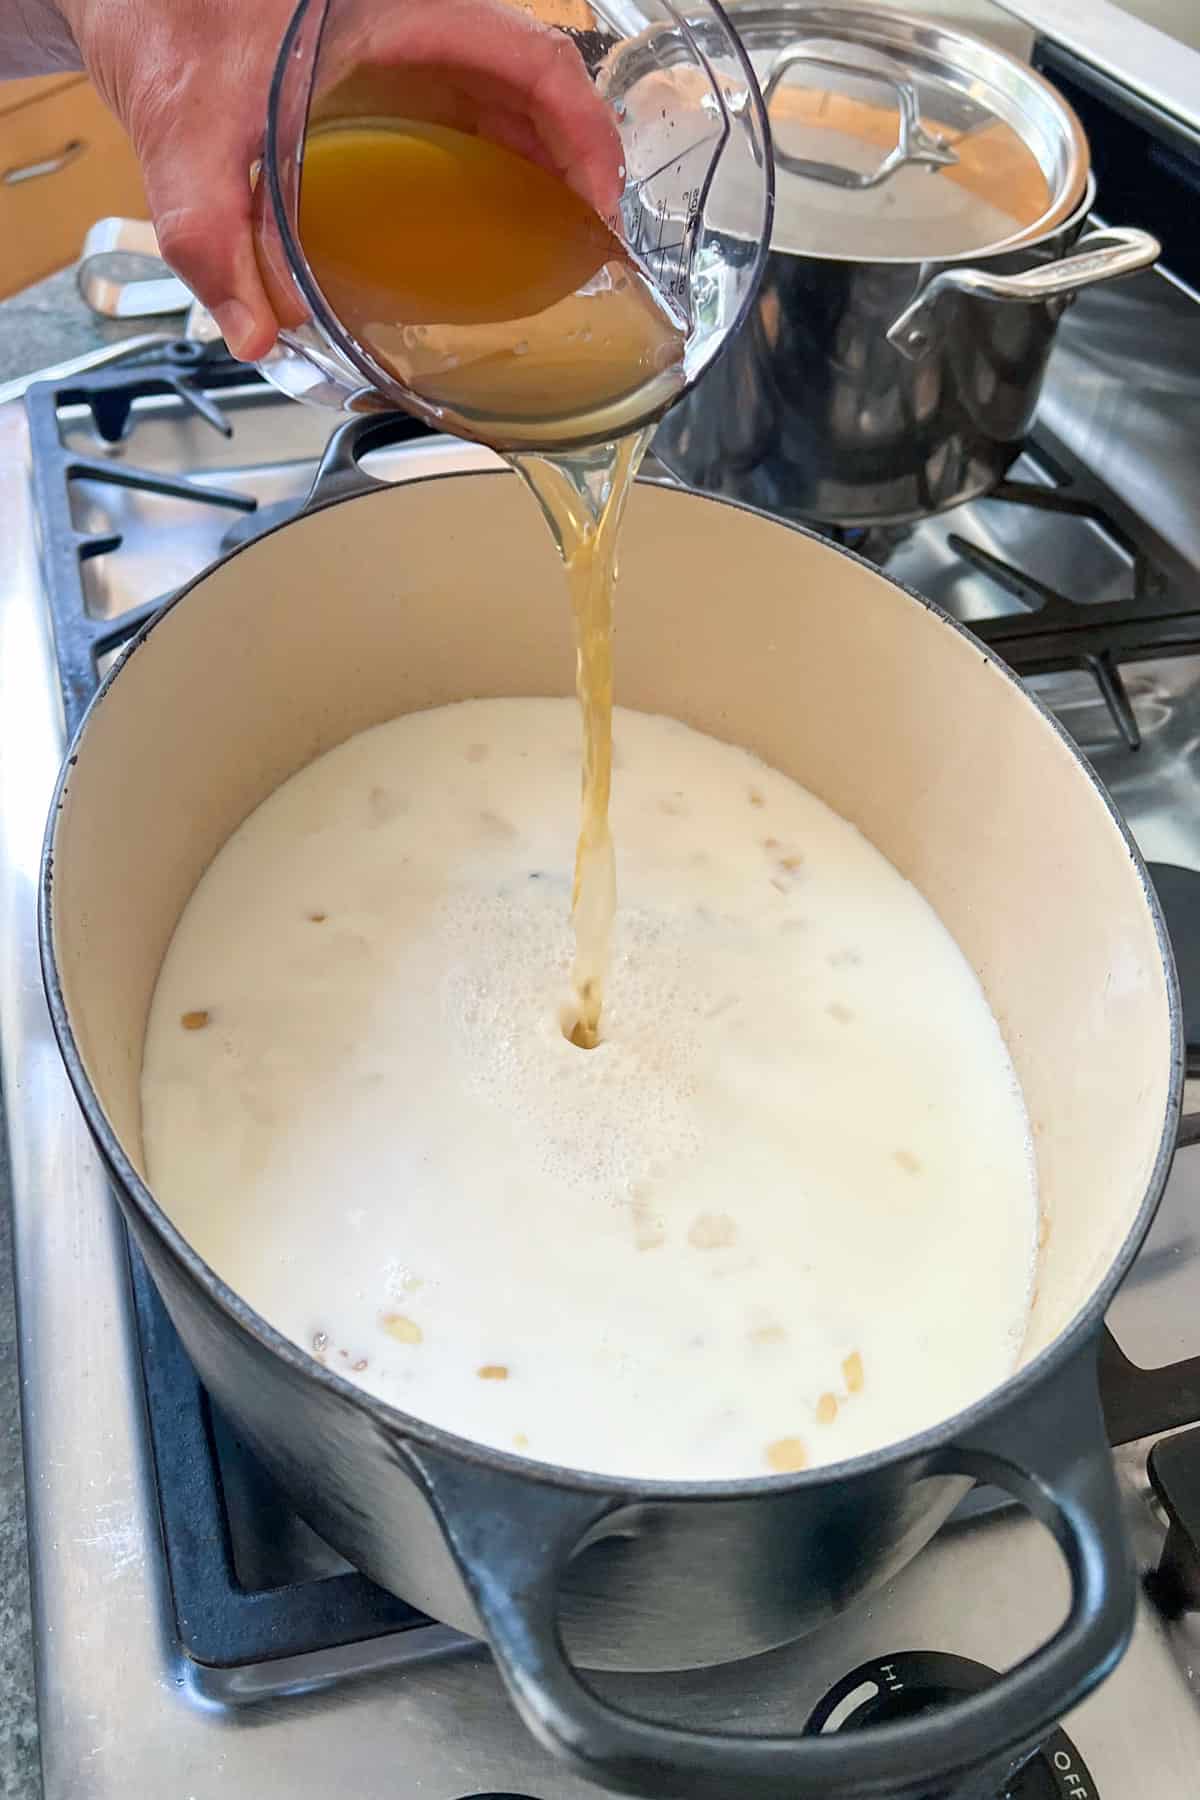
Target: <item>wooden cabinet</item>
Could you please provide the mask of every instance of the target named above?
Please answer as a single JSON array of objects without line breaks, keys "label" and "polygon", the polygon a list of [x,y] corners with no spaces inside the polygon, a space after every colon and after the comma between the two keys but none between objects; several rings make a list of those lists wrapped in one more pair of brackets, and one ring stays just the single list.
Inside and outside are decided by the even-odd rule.
[{"label": "wooden cabinet", "polygon": [[84,77],[68,75],[0,84],[0,298],[5,297],[77,259],[87,231],[97,219],[106,216],[149,217],[135,156],[124,132]]},{"label": "wooden cabinet", "polygon": [[84,78],[77,74],[68,73],[35,78],[0,81],[0,116],[36,99],[44,98],[66,87],[81,84]]},{"label": "wooden cabinet", "polygon": [[588,0],[518,0],[525,10],[532,12],[545,23],[585,31],[592,29],[596,22]]}]

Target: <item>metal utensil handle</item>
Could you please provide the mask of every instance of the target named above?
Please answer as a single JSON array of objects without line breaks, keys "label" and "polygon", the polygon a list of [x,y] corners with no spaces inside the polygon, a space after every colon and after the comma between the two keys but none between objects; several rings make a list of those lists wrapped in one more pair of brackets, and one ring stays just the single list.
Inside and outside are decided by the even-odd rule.
[{"label": "metal utensil handle", "polygon": [[939,302],[946,294],[960,294],[987,301],[1033,304],[1072,296],[1088,286],[1129,275],[1154,265],[1162,248],[1156,239],[1140,229],[1105,229],[1087,234],[1071,255],[1014,275],[1000,275],[976,268],[947,268],[935,275],[897,318],[887,332],[888,340],[910,360],[918,360],[931,350],[934,340],[934,313]]},{"label": "metal utensil handle", "polygon": [[[78,291],[91,310],[101,316],[120,319],[161,316],[186,310],[192,303],[191,291],[169,271],[160,254],[156,232],[151,222],[111,216],[97,221],[87,231],[76,275]],[[160,265],[160,273],[135,276],[111,274],[111,257],[128,253],[151,259]]]},{"label": "metal utensil handle", "polygon": [[1062,1370],[998,1415],[963,1433],[955,1445],[914,1464],[914,1479],[927,1474],[967,1474],[1004,1488],[1046,1525],[1064,1552],[1073,1591],[1067,1620],[1054,1637],[986,1689],[916,1719],[840,1734],[766,1737],[679,1729],[630,1714],[588,1688],[568,1661],[557,1622],[559,1584],[576,1549],[605,1535],[606,1521],[626,1504],[617,1496],[555,1488],[413,1444],[405,1453],[437,1513],[513,1701],[536,1738],[582,1776],[610,1789],[667,1800],[823,1800],[912,1799],[956,1785],[1006,1756],[1026,1753],[1107,1674],[1118,1659],[1133,1628],[1136,1585],[1097,1393],[1094,1341]]},{"label": "metal utensil handle", "polygon": [[799,64],[880,81],[896,93],[899,109],[898,140],[873,172],[863,173],[832,163],[799,157],[784,151],[776,141],[774,146],[775,164],[788,172],[847,190],[861,191],[881,185],[902,167],[912,163],[938,167],[956,164],[957,156],[939,135],[927,132],[920,119],[917,93],[903,68],[880,55],[868,65],[809,50],[803,43],[794,43],[781,52],[774,62],[762,94],[769,117],[770,104],[783,75]]}]

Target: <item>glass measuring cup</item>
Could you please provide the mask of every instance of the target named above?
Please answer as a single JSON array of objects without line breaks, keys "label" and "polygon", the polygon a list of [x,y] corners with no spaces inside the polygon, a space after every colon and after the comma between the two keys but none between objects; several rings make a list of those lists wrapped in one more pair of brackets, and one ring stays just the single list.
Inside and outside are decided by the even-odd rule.
[{"label": "glass measuring cup", "polygon": [[[659,0],[460,0],[460,17],[477,7],[484,25],[498,8],[512,8],[520,25],[556,33],[555,54],[572,58],[572,78],[583,75],[614,126],[616,202],[604,219],[635,277],[658,299],[678,328],[679,351],[667,367],[647,367],[614,405],[570,403],[558,419],[545,414],[490,419],[475,407],[462,406],[430,372],[431,344],[445,367],[476,352],[473,324],[390,318],[385,355],[379,332],[356,327],[324,288],[305,249],[304,154],[315,134],[346,120],[379,122],[408,116],[421,105],[419,72],[396,51],[397,20],[408,27],[439,0],[300,0],[285,35],[272,82],[263,163],[255,192],[255,232],[260,266],[281,325],[279,340],[261,367],[268,379],[290,396],[355,412],[403,408],[441,429],[513,450],[580,447],[649,425],[698,379],[746,314],[766,259],[773,207],[773,167],[766,113],[752,65],[716,0],[694,0],[684,8]],[[582,335],[578,307],[557,304],[537,311],[538,350],[551,346],[564,369],[575,367]],[[404,247],[420,260],[422,243]]]}]

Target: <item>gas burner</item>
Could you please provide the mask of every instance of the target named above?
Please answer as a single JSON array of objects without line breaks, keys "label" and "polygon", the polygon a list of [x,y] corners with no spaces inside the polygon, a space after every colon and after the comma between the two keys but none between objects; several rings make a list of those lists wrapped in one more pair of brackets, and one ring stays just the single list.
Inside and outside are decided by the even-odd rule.
[{"label": "gas burner", "polygon": [[1193,573],[1169,567],[1160,547],[1130,533],[1111,498],[1095,492],[1085,473],[1075,471],[1069,453],[1040,444],[1029,445],[1007,479],[975,501],[916,523],[890,526],[820,528],[825,536],[947,608],[1023,677],[1081,671],[1092,679],[1124,744],[1131,752],[1141,748],[1141,731],[1121,667],[1161,656],[1184,656],[1200,650],[1200,612]]},{"label": "gas burner", "polygon": [[1130,561],[1132,571],[1129,595],[1105,604],[1084,603],[953,531],[947,538],[948,548],[1017,601],[1021,610],[975,625],[976,632],[1023,674],[1052,673],[1077,668],[1092,676],[1116,726],[1131,751],[1141,747],[1140,731],[1114,654],[1118,650],[1131,660],[1148,647],[1158,651],[1164,643],[1164,616],[1181,636],[1178,649],[1194,648],[1199,621],[1190,600],[1181,607],[1164,606],[1166,586],[1161,570],[1126,537],[1109,510],[1076,493],[1060,471],[1054,470],[1053,486],[1019,480],[1004,481],[987,496],[994,501],[1079,520],[1100,530]]},{"label": "gas burner", "polygon": [[[998,1671],[960,1655],[921,1651],[908,1651],[860,1665],[835,1685],[812,1713],[804,1729],[809,1736],[912,1719],[952,1699],[978,1693],[994,1680]],[[1074,1743],[1058,1728],[999,1790],[996,1800],[1083,1800],[1098,1800],[1098,1790]]]}]

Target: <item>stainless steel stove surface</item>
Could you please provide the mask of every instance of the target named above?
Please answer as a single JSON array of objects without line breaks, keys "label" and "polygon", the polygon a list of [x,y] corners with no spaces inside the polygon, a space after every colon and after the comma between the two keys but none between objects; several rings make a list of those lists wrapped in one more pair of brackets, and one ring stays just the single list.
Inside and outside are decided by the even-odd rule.
[{"label": "stainless steel stove surface", "polygon": [[[302,504],[333,422],[216,363],[178,369],[180,388],[142,370],[43,389],[0,417],[0,1031],[10,1138],[40,1721],[47,1800],[327,1800],[332,1793],[368,1800],[581,1800],[593,1792],[536,1749],[504,1699],[486,1652],[371,1590],[287,1512],[203,1401],[136,1265],[59,1062],[41,992],[34,919],[44,815],[69,725],[133,619],[221,554],[228,541]],[[1034,441],[1004,495],[856,547],[976,627],[1021,668],[1095,763],[1149,859],[1200,875],[1200,302],[1156,275],[1086,298],[1064,319]],[[1011,1800],[1073,1795],[1079,1800],[1193,1800],[1200,1776],[1200,1146],[1181,1149],[1156,1225],[1110,1314],[1104,1357],[1106,1404],[1130,1532],[1146,1582],[1133,1643],[1118,1669],[1008,1788]],[[1023,1513],[975,1498],[897,1580],[804,1643],[742,1665],[677,1677],[604,1678],[602,1684],[659,1717],[757,1730],[836,1729],[933,1702],[1019,1660],[1061,1622],[1068,1592],[1057,1549]],[[369,455],[364,466],[389,481],[495,464],[488,452],[425,436]],[[1182,961],[1200,953],[1200,903],[1186,888],[1171,921]]]}]

